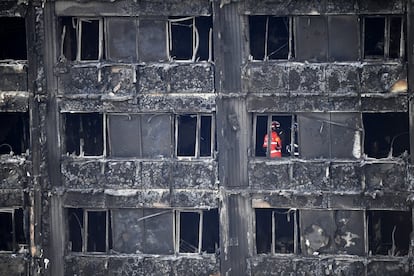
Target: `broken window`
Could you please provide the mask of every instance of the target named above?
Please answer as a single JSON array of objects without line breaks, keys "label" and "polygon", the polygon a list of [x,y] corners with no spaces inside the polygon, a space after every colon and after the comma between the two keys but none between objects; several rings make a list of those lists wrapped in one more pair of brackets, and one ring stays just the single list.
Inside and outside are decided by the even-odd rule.
[{"label": "broken window", "polygon": [[294,253],[298,255],[299,251],[298,243],[299,241],[298,230],[298,212],[294,209],[255,209],[256,225],[256,246],[257,254],[290,254]]},{"label": "broken window", "polygon": [[15,60],[26,60],[27,58],[26,35],[25,18],[17,17],[0,17],[0,41],[3,43],[0,43],[0,60],[12,59]]},{"label": "broken window", "polygon": [[67,208],[69,236],[69,250],[73,252],[108,252],[112,247],[111,225],[110,212],[106,210],[91,210],[76,208]]},{"label": "broken window", "polygon": [[363,17],[364,47],[364,58],[377,58],[384,59],[390,58],[394,59],[404,57],[404,27],[402,16],[377,16],[375,17]]},{"label": "broken window", "polygon": [[408,255],[411,240],[410,236],[412,229],[412,216],[411,211],[396,211],[375,210],[371,211],[367,211],[368,232],[369,248],[369,253],[373,255],[402,256]]},{"label": "broken window", "polygon": [[215,253],[219,245],[219,227],[218,212],[216,208],[212,210],[204,211],[176,211],[176,252],[183,253]]},{"label": "broken window", "polygon": [[110,156],[117,157],[171,157],[172,133],[171,127],[172,125],[172,116],[168,114],[111,114],[107,116],[108,118],[108,124],[109,150]]},{"label": "broken window", "polygon": [[0,209],[0,251],[16,252],[23,248],[27,245],[26,240],[24,228],[24,217],[22,209]]},{"label": "broken window", "polygon": [[291,20],[289,17],[266,16],[261,15],[259,16],[249,16],[250,47],[250,54],[253,60],[268,60],[289,59],[294,56],[293,45],[293,34]]},{"label": "broken window", "polygon": [[196,114],[185,114],[176,116],[176,156],[199,157],[208,157],[213,155],[214,146],[214,123],[212,115]]},{"label": "broken window", "polygon": [[2,127],[0,129],[0,154],[21,154],[25,153],[28,148],[29,142],[29,119],[27,113],[13,112],[0,112],[0,123]]},{"label": "broken window", "polygon": [[169,57],[173,60],[207,61],[213,61],[212,44],[212,16],[199,16],[197,17],[170,17],[168,21]]},{"label": "broken window", "polygon": [[365,255],[365,236],[364,211],[360,210],[315,210],[305,209],[299,211],[300,215],[300,230],[301,252],[303,255],[312,256],[323,254],[336,254]]},{"label": "broken window", "polygon": [[[299,156],[298,131],[295,115],[268,115],[255,115],[253,118],[253,127],[255,135],[253,143],[255,146],[255,156],[260,157],[264,156],[277,157]],[[270,135],[273,139],[267,139]]]},{"label": "broken window", "polygon": [[368,157],[377,158],[381,158],[402,157],[410,155],[409,138],[409,118],[408,113],[363,113],[364,134],[364,152]]},{"label": "broken window", "polygon": [[98,156],[103,155],[103,144],[104,146],[103,137],[104,135],[103,130],[103,115],[98,113],[64,113],[64,119],[65,147],[66,145],[65,152],[68,154],[73,154],[79,156]]},{"label": "broken window", "polygon": [[83,61],[94,60],[100,60],[104,58],[103,22],[103,19],[95,18],[87,19],[89,18],[62,17],[61,20],[61,52],[60,59]]}]

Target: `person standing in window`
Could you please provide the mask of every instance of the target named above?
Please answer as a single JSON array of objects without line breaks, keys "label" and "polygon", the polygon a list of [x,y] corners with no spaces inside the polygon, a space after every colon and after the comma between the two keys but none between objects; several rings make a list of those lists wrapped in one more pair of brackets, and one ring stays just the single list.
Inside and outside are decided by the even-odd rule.
[{"label": "person standing in window", "polygon": [[[282,141],[277,130],[280,129],[280,123],[277,121],[272,121],[271,127],[271,131],[270,152],[270,157],[273,158],[281,158],[282,156],[281,150],[282,148]],[[266,150],[268,146],[268,135],[267,133],[264,137],[264,139],[263,148]]]}]

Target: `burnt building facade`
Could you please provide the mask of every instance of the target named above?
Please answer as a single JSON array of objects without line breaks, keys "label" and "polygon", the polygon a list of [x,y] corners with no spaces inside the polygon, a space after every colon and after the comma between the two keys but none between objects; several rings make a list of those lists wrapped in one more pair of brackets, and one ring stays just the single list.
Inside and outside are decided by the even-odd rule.
[{"label": "burnt building facade", "polygon": [[[297,1],[265,0],[119,0],[79,1],[2,0],[0,4],[0,222],[0,275],[373,275],[410,275],[414,274],[413,249],[414,158],[409,154],[414,142],[412,137],[413,36],[414,2],[410,0],[354,0],[350,1],[328,0]],[[263,140],[276,120],[279,125],[281,158],[270,158],[271,142]]]}]

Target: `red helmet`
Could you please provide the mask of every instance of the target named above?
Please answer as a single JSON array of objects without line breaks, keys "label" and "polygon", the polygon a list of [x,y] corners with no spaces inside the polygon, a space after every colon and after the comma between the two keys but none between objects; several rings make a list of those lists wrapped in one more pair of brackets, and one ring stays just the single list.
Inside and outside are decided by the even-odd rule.
[{"label": "red helmet", "polygon": [[275,128],[275,129],[280,127],[280,123],[277,121],[272,121],[271,127],[273,128],[271,129]]}]

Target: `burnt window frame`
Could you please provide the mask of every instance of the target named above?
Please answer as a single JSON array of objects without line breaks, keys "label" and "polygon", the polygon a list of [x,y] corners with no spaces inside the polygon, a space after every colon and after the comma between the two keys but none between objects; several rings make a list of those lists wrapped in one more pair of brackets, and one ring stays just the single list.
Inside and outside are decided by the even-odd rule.
[{"label": "burnt window frame", "polygon": [[[299,132],[300,130],[297,121],[297,114],[291,113],[252,113],[252,131],[251,156],[254,158],[264,158],[274,160],[278,160],[285,158],[300,157]],[[258,135],[257,118],[261,116],[267,116],[267,133],[268,137],[271,132],[271,124],[274,117],[290,117],[290,126],[286,128],[290,129],[290,143],[286,144],[282,142],[282,158],[270,158],[270,145],[271,139],[268,139],[268,144],[266,150],[265,156],[257,155],[258,147],[263,144],[263,141],[258,144],[257,137]],[[289,156],[283,156],[283,147],[289,154]],[[264,135],[262,139],[264,141]]]},{"label": "burnt window frame", "polygon": [[[201,60],[197,59],[197,56],[199,48],[200,39],[200,35],[197,28],[197,24],[196,19],[202,17],[210,17],[212,21],[213,19],[212,15],[199,15],[195,16],[170,16],[167,20],[166,24],[167,34],[167,57],[170,62],[207,62],[212,63],[214,58],[213,49],[213,22],[208,34],[209,41],[208,42],[208,60]],[[178,59],[172,55],[173,47],[173,36],[172,25],[176,24],[183,21],[187,21],[192,20],[191,26],[192,38],[191,44],[192,50],[192,57],[188,59]],[[187,41],[184,43],[188,43]]]},{"label": "burnt window frame", "polygon": [[[269,208],[261,208],[256,207],[253,212],[254,232],[254,255],[273,255],[271,256],[279,255],[301,255],[300,227],[300,210],[296,208],[275,208],[277,207]],[[293,212],[293,220],[294,218],[293,225],[293,252],[286,253],[276,252],[276,240],[277,242],[276,233],[276,218],[275,214],[282,214],[284,211],[286,215]],[[257,246],[258,237],[257,228],[257,210],[266,210],[271,212],[271,237],[270,252],[263,252],[259,253]]]},{"label": "burnt window frame", "polygon": [[[75,30],[76,45],[75,54],[75,58],[68,60],[74,62],[80,62],[84,63],[93,62],[104,60],[105,52],[105,29],[104,31],[105,26],[103,17],[84,17],[70,16],[68,17],[72,22],[72,26]],[[87,22],[90,21],[98,21],[98,54],[97,59],[82,59],[82,22]],[[62,22],[60,30],[61,31],[60,38],[60,52],[59,61],[66,60],[68,58],[64,55],[65,41],[67,31],[66,27]]]},{"label": "burnt window frame", "polygon": [[[400,210],[378,209],[368,209],[363,213],[365,213],[366,237],[366,253],[368,256],[379,257],[389,257],[393,258],[398,257],[409,257],[412,253],[412,245],[411,234],[414,229],[413,224],[413,218],[412,209],[406,210]],[[410,226],[412,227],[407,236],[407,250],[406,254],[402,255],[390,254],[389,250],[393,250],[393,246],[395,246],[395,237],[391,237],[392,242],[391,247],[392,248],[388,250],[388,254],[373,253],[371,247],[371,243],[372,239],[370,235],[370,231],[373,231],[370,222],[370,214],[376,212],[390,212],[388,213],[395,212],[406,212],[410,218],[411,222]],[[391,230],[391,235],[395,235],[396,227],[395,225],[392,231]],[[382,235],[382,224],[380,230]],[[387,224],[386,222],[383,224]]]},{"label": "burnt window frame", "polygon": [[[174,154],[176,158],[181,159],[194,159],[215,158],[216,140],[215,134],[216,130],[215,113],[181,113],[179,114],[175,114],[174,119],[174,128],[173,126],[175,140],[174,145]],[[196,133],[194,154],[193,156],[185,155],[179,155],[179,131],[180,127],[179,124],[180,116],[189,116],[193,117],[196,116]],[[201,156],[201,127],[202,117],[210,117],[211,121],[210,126],[211,127],[210,132],[210,155],[206,156]]]},{"label": "burnt window frame", "polygon": [[[13,208],[0,208],[0,213],[5,214],[11,214],[12,223],[11,240],[11,250],[6,250],[0,249],[0,254],[3,253],[21,253],[26,251],[27,253],[27,247],[29,246],[29,242],[27,240],[27,233],[25,233],[25,223],[26,217],[25,219],[24,209],[21,207],[17,207]],[[25,240],[23,243],[19,243],[18,239],[17,238],[17,233],[18,229],[16,229],[17,224],[16,219],[16,211],[18,210],[22,212],[22,222],[21,220],[22,227],[20,230],[22,235]],[[1,237],[4,242],[4,237]]]},{"label": "burnt window frame", "polygon": [[[201,209],[197,210],[193,209],[175,209],[174,212],[174,228],[173,226],[174,231],[173,235],[174,241],[174,253],[177,254],[183,255],[206,254],[214,254],[214,253],[203,251],[203,239],[205,238],[204,233],[204,216],[205,212],[209,211],[218,210],[217,208],[207,210]],[[181,226],[181,213],[194,213],[199,215],[198,222],[198,245],[196,249],[195,247],[196,252],[181,252],[180,248],[181,242],[180,230]],[[218,248],[220,245],[220,234],[219,234],[217,242]],[[218,223],[217,227],[219,227],[220,222],[219,213],[218,214],[218,219],[217,223]]]},{"label": "burnt window frame", "polygon": [[[249,49],[248,56],[249,61],[278,61],[295,60],[295,34],[294,27],[295,21],[293,16],[289,16],[267,15],[249,15],[247,20],[249,40],[248,49]],[[285,58],[281,58],[269,59],[268,50],[268,40],[269,36],[268,31],[269,31],[268,26],[270,17],[281,18],[287,18],[289,26],[288,27],[288,56]],[[250,21],[252,17],[265,17],[266,20],[264,33],[265,31],[264,46],[264,55],[263,59],[255,59],[252,54],[251,43],[252,43],[251,38],[252,40],[251,33],[251,23]]]},{"label": "burnt window frame", "polygon": [[[407,43],[405,35],[406,31],[406,20],[404,14],[396,14],[394,15],[365,15],[361,17],[361,59],[364,60],[406,60],[406,43]],[[365,52],[366,52],[365,48],[366,30],[365,25],[366,27],[366,22],[365,22],[367,18],[384,18],[384,43],[383,56],[378,55],[374,55],[366,56]],[[398,57],[390,57],[390,34],[391,20],[394,18],[401,18],[401,23],[400,30],[401,28],[400,39],[400,47]]]},{"label": "burnt window frame", "polygon": [[[72,254],[105,254],[109,253],[112,248],[112,223],[111,210],[109,209],[84,208],[67,207],[66,210],[67,247],[68,252]],[[88,218],[88,212],[105,212],[106,216],[105,227],[105,251],[88,251],[88,227],[89,223]],[[81,210],[83,216],[82,219],[82,223],[77,218],[77,222],[83,225],[79,225],[81,232],[81,237],[82,241],[81,242],[82,246],[80,251],[73,251],[70,245],[71,240],[70,239],[70,231],[69,218],[71,209],[77,209]]]},{"label": "burnt window frame", "polygon": [[[106,113],[100,112],[66,112],[66,111],[61,113],[61,129],[60,127],[61,133],[61,144],[62,148],[61,153],[63,155],[70,156],[74,156],[84,158],[90,158],[103,157],[107,156],[107,136],[106,132],[107,126],[107,118]],[[67,121],[66,114],[72,114],[72,115],[76,114],[80,116],[84,114],[97,114],[102,116],[102,154],[96,155],[85,155],[83,149],[81,141],[79,141],[79,154],[67,152],[67,137],[66,132],[67,124],[66,119]]]}]

